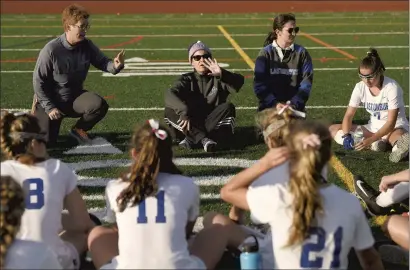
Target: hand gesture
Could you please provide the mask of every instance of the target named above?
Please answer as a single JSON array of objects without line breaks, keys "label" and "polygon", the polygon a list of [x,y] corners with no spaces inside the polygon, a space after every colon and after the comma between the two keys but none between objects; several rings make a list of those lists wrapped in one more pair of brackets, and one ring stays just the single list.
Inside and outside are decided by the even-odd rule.
[{"label": "hand gesture", "polygon": [[182,129],[184,133],[185,133],[190,130],[190,121],[189,119],[183,120],[181,120],[181,119],[177,121],[177,123]]},{"label": "hand gesture", "polygon": [[221,69],[218,64],[216,59],[208,58],[209,59],[204,59],[204,63],[205,67],[209,69],[210,73],[208,73],[208,75],[215,76],[220,76],[221,74]]},{"label": "hand gesture", "polygon": [[400,182],[389,176],[383,176],[379,185],[379,191],[381,192],[385,192],[390,188],[392,188]]},{"label": "hand gesture", "polygon": [[61,118],[62,114],[57,108],[55,108],[51,110],[48,114],[49,118],[52,120],[56,120],[60,118]]},{"label": "hand gesture", "polygon": [[289,151],[287,147],[280,147],[276,148],[271,148],[265,155],[261,160],[261,162],[263,162],[265,168],[268,170],[279,165],[283,163],[288,159],[289,155]]},{"label": "hand gesture", "polygon": [[114,68],[117,69],[122,65],[124,65],[125,61],[124,60],[125,53],[123,49],[121,52],[117,54],[117,55],[114,59]]},{"label": "hand gesture", "polygon": [[356,151],[360,151],[365,149],[369,147],[372,143],[371,139],[370,138],[366,138],[368,139],[365,139],[355,145],[355,149]]}]

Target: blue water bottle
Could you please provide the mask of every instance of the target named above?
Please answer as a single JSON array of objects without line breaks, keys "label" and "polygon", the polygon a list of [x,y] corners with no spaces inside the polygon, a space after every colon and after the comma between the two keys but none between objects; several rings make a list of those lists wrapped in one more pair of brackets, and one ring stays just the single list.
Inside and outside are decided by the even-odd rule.
[{"label": "blue water bottle", "polygon": [[252,235],[252,236],[255,240],[256,241],[249,242],[245,241],[249,239],[246,239],[244,242],[241,249],[240,262],[241,268],[242,270],[249,269],[262,269],[262,258],[260,253],[259,252],[259,247],[258,242],[256,237]]}]

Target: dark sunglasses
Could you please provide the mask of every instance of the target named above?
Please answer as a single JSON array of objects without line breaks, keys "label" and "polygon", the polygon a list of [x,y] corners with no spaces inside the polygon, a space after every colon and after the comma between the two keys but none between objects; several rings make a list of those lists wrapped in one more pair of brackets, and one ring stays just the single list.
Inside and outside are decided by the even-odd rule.
[{"label": "dark sunglasses", "polygon": [[210,54],[206,54],[202,55],[196,55],[192,56],[192,59],[196,61],[199,61],[202,57],[203,59],[207,59],[211,58],[211,55]]},{"label": "dark sunglasses", "polygon": [[299,32],[300,28],[298,27],[294,27],[296,28],[291,28],[287,29],[287,31],[289,34],[293,34],[293,33],[297,34]]}]

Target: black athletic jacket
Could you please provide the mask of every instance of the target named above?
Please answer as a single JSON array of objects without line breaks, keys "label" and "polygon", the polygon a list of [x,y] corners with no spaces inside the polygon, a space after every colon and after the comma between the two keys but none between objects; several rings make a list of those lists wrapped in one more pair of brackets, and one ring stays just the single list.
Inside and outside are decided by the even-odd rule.
[{"label": "black athletic jacket", "polygon": [[197,115],[197,111],[201,109],[201,114],[208,114],[217,106],[226,102],[229,94],[238,92],[244,84],[244,78],[241,74],[233,73],[221,68],[221,76],[218,77],[206,75],[201,75],[195,71],[181,75],[171,88],[166,91],[165,96],[165,106],[175,110],[180,117],[181,120],[189,119],[191,115]]}]

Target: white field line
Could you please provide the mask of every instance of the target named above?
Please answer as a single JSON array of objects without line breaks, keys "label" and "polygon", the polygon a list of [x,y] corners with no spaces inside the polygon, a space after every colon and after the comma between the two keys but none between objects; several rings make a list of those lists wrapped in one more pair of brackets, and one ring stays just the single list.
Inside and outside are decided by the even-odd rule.
[{"label": "white field line", "polygon": [[[170,71],[168,72],[164,72],[148,68],[147,68],[145,72],[132,72],[132,69],[126,70],[116,75],[113,75],[109,73],[105,73],[104,76],[115,78],[127,77],[132,76],[173,76],[180,75],[188,70],[183,69]],[[315,72],[318,71],[340,71],[353,70],[357,70],[356,66],[351,68],[314,68]],[[1,70],[0,73],[4,74],[27,73],[33,74],[33,70]],[[408,70],[410,67],[389,67],[385,69],[392,70]],[[249,69],[231,69],[231,71],[236,72],[253,72],[253,70],[248,68]],[[104,73],[98,70],[90,70],[89,73]]]},{"label": "white field line", "polygon": [[[132,38],[138,36],[143,36],[144,38],[155,37],[165,38],[168,37],[223,37],[223,34],[166,34],[162,35],[158,34],[136,34],[132,35],[126,34],[119,35],[111,34],[113,35],[106,34],[101,35],[87,35],[87,37],[92,38],[125,38],[127,37]],[[398,31],[400,32],[330,32],[306,33],[311,35],[320,36],[342,36],[378,35],[405,35],[410,33],[408,32]],[[45,37],[54,38],[60,36],[58,35],[2,35],[1,38],[47,38]],[[251,34],[253,33],[245,34],[231,34],[232,37],[253,37],[266,36],[266,34],[260,33]]]},{"label": "white field line", "polygon": [[[129,51],[186,51],[186,48],[101,48],[102,51],[118,51],[122,49]],[[42,48],[2,48],[0,51],[5,52],[14,52],[21,51],[19,52],[34,51],[40,51]],[[407,45],[382,45],[380,46],[372,46],[378,49],[389,49],[406,48],[410,47]],[[368,49],[370,46],[337,46],[337,48],[342,49]],[[315,47],[310,47],[306,46],[305,48],[311,50],[331,50],[334,48],[322,47],[323,46]],[[212,48],[212,50],[218,51],[235,50],[231,47],[225,47],[223,48]],[[261,50],[263,47],[243,47],[242,50]]]},{"label": "white field line", "polygon": [[[82,198],[87,201],[105,201],[105,195],[99,194],[97,195],[83,195]],[[203,200],[209,200],[220,199],[220,195],[219,194],[211,193],[203,193],[205,194],[200,194],[200,198]]]},{"label": "white field line", "polygon": [[[165,109],[161,107],[140,107],[142,108],[134,107],[126,107],[124,108],[109,108],[109,111],[119,112],[124,111],[162,111]],[[347,108],[347,106],[345,105],[314,105],[312,106],[306,106],[307,109],[338,109]],[[13,112],[18,111],[22,111],[20,112],[32,110],[30,109],[32,108],[1,108],[1,110],[5,110]],[[236,109],[239,110],[253,110],[257,109],[257,107],[247,106],[237,106]],[[410,105],[404,105],[407,109]]]},{"label": "white field line", "polygon": [[[198,14],[198,17],[176,18],[131,18],[119,15],[115,17],[113,16],[92,18],[92,21],[176,21],[199,20],[204,21],[211,20],[209,21],[228,20],[226,21],[235,20],[248,20],[255,21],[260,20],[265,21],[271,19],[271,17],[211,17],[204,17],[204,15]],[[306,15],[310,17],[298,16],[298,21],[305,20],[321,20],[350,19],[358,19],[362,20],[369,19],[392,19],[392,16],[372,16],[367,13],[362,16],[345,16],[341,15],[331,16],[310,16],[307,12]],[[60,21],[62,18],[54,17],[39,18],[21,17],[12,17],[10,18],[2,18],[1,21],[22,21],[20,20],[29,21]],[[406,13],[398,15],[393,15],[397,18],[406,18],[408,17]],[[271,15],[274,16],[274,14]]]},{"label": "white field line", "polygon": [[[191,177],[193,178],[196,185],[201,186],[220,186],[225,184],[235,175],[229,175],[221,176],[223,175],[219,176],[203,176]],[[91,187],[106,187],[109,181],[117,179],[115,178],[109,178],[97,177],[83,176],[79,175],[78,178],[78,186]]]}]

